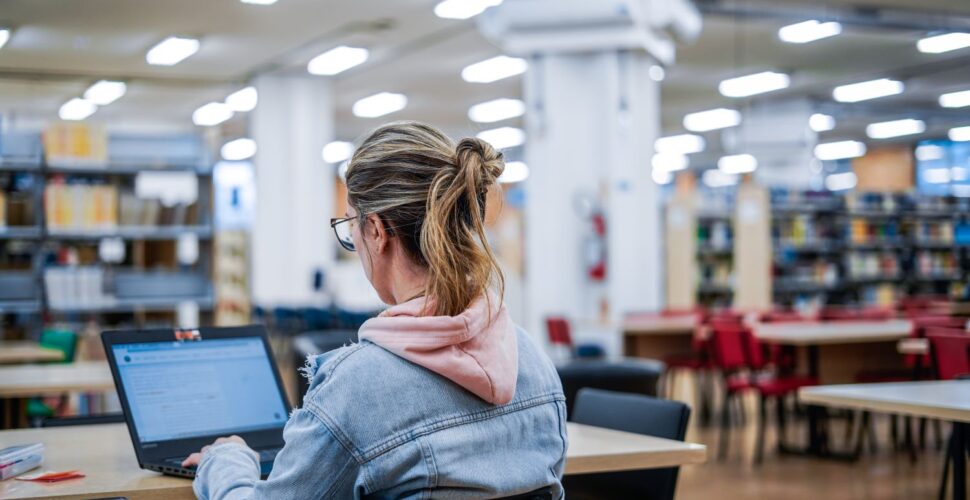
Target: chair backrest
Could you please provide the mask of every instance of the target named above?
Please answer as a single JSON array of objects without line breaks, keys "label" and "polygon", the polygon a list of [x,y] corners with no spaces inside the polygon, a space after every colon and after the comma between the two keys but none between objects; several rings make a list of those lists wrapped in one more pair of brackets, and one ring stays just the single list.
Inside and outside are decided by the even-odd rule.
[{"label": "chair backrest", "polygon": [[710,344],[714,365],[724,371],[733,371],[748,367],[748,356],[746,352],[749,348],[747,346],[749,330],[742,325],[728,322],[712,321]]},{"label": "chair backrest", "polygon": [[121,423],[125,422],[124,415],[120,413],[111,413],[99,415],[93,415],[49,418],[40,420],[39,427],[57,427],[87,425],[95,425],[115,423]]},{"label": "chair backrest", "polygon": [[[578,394],[573,416],[574,422],[640,434],[682,441],[685,437],[691,409],[684,403],[639,395],[583,388]],[[567,499],[571,488],[594,492],[598,498],[633,498],[649,500],[670,500],[674,498],[679,468],[649,470],[570,476],[564,478]]]},{"label": "chair backrest", "polygon": [[926,336],[929,340],[934,364],[938,378],[942,380],[953,380],[962,375],[970,374],[970,335],[964,331],[945,329],[929,328]]},{"label": "chair backrest", "polygon": [[74,332],[65,330],[56,330],[51,329],[42,331],[39,341],[39,344],[43,347],[60,351],[64,354],[64,359],[60,362],[67,363],[73,362],[75,357],[77,342],[77,336]]},{"label": "chair backrest", "polygon": [[556,345],[573,346],[573,341],[571,335],[569,321],[562,317],[548,317],[546,321],[548,336],[550,343]]}]

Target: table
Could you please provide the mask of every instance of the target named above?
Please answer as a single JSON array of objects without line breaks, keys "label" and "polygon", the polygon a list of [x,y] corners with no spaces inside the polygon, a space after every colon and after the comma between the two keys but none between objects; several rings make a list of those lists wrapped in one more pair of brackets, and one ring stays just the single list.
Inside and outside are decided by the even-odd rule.
[{"label": "table", "polygon": [[[880,371],[901,368],[904,362],[896,347],[896,342],[909,336],[914,325],[909,320],[887,320],[869,321],[837,320],[824,322],[756,323],[752,325],[753,332],[760,341],[785,346],[806,347],[809,374],[823,383],[841,383],[853,381],[858,372],[866,370]],[[832,452],[829,448],[827,436],[819,423],[827,418],[824,408],[816,406],[808,406],[808,449],[797,451],[820,457],[854,459],[855,455]],[[824,350],[824,356],[819,354]]]},{"label": "table", "polygon": [[87,361],[64,364],[38,365],[0,366],[0,398],[17,398],[38,396],[57,395],[73,392],[96,392],[115,391],[110,369],[105,361]]},{"label": "table", "polygon": [[953,439],[950,444],[950,454],[953,461],[953,499],[966,499],[966,457],[970,427],[970,380],[962,381],[929,381],[806,387],[799,391],[799,399],[807,404],[821,405],[900,414],[911,416],[948,420],[953,423]]},{"label": "table", "polygon": [[[882,370],[902,367],[902,360],[896,349],[895,342],[909,336],[914,325],[909,320],[884,320],[880,321],[841,321],[777,323],[757,323],[752,326],[754,334],[763,342],[782,345],[807,347],[809,372],[824,383],[835,383],[852,381],[856,373],[863,370]],[[826,356],[819,356],[823,349]]]},{"label": "table", "polygon": [[58,350],[42,347],[37,342],[27,341],[0,341],[0,365],[7,364],[32,363],[39,362],[55,362],[64,360],[64,353]]},{"label": "table", "polygon": [[698,325],[697,315],[658,316],[650,315],[631,315],[625,319],[622,325],[625,355],[630,356],[659,359],[670,355],[691,353],[691,343],[695,330]]},{"label": "table", "polygon": [[[0,432],[0,444],[9,445],[16,443],[41,442],[45,444],[46,468],[53,470],[80,469],[88,477],[57,484],[41,484],[13,481],[0,482],[0,498],[13,499],[49,496],[65,499],[80,499],[95,496],[126,496],[142,499],[195,499],[189,479],[170,477],[139,469],[126,427],[122,423],[82,427],[70,427],[20,430]],[[570,444],[567,454],[566,474],[576,474],[666,467],[703,463],[706,459],[706,449],[703,445],[687,443],[576,424],[568,423],[567,428]]]},{"label": "table", "polygon": [[0,428],[7,427],[24,426],[24,398],[40,396],[57,396],[75,392],[94,393],[115,391],[110,369],[105,361],[90,361],[65,364],[30,365],[0,366],[0,401],[2,408],[0,412]]}]

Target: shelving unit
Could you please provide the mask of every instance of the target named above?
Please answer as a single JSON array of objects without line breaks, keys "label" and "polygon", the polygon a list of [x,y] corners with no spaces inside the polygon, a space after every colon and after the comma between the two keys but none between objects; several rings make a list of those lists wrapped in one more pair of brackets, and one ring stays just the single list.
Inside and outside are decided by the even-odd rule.
[{"label": "shelving unit", "polygon": [[[15,185],[29,185],[31,204],[20,212],[29,212],[25,220],[10,221],[10,225],[0,225],[0,284],[5,277],[29,275],[31,279],[17,281],[17,288],[0,291],[0,314],[31,314],[29,330],[35,330],[48,323],[111,315],[112,321],[160,321],[145,314],[175,312],[186,303],[191,303],[201,311],[211,311],[215,304],[212,282],[212,240],[214,236],[211,196],[212,168],[201,137],[193,135],[162,137],[114,136],[107,139],[109,156],[103,165],[46,162],[40,134],[5,134],[0,153],[0,179],[9,190]],[[74,222],[68,224],[52,225],[45,193],[50,185],[77,186],[104,186],[112,197],[132,191],[138,175],[143,172],[179,172],[195,174],[198,184],[198,198],[178,213],[187,223],[161,223],[172,219],[165,208],[148,213],[157,224],[121,224],[125,207],[116,203],[107,206],[117,210],[92,225],[90,211],[104,212],[104,207],[90,208],[84,204],[83,214],[78,214],[78,204],[95,203],[86,192],[65,199],[76,205],[67,208]],[[95,300],[59,301],[51,304],[47,271],[57,269],[70,275],[76,262],[94,264],[103,269],[103,281],[93,285],[106,295]],[[156,295],[134,297],[115,292],[116,268],[120,263],[127,272],[141,272],[155,283]],[[181,280],[187,273],[196,276],[203,292],[165,294],[167,280]],[[124,247],[123,260],[114,264],[100,262],[98,248],[104,240],[121,241]],[[179,264],[177,257],[177,242],[185,237],[194,239],[198,247],[198,259],[192,264]],[[93,284],[79,277],[73,286]],[[12,249],[19,251],[30,258],[15,257]]]}]

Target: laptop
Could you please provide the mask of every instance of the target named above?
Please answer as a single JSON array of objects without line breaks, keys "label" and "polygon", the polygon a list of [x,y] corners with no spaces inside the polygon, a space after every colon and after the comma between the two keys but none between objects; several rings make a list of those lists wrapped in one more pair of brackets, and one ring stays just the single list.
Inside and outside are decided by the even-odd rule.
[{"label": "laptop", "polygon": [[102,333],[102,340],[140,468],[177,476],[194,478],[196,470],[180,466],[183,459],[220,437],[238,434],[260,455],[261,477],[268,476],[277,453],[284,445],[282,431],[291,411],[262,325],[225,328],[203,328],[187,330],[162,329],[109,331]]}]

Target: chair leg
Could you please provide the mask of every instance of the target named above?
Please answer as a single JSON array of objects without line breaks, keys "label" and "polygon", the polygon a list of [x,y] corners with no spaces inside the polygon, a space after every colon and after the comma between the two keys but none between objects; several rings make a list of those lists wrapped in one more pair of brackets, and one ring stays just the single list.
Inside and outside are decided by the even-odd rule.
[{"label": "chair leg", "polygon": [[918,436],[918,445],[920,450],[924,450],[926,447],[926,438],[928,418],[922,417],[919,419]]},{"label": "chair leg", "polygon": [[899,447],[898,434],[898,419],[896,415],[890,415],[890,434],[892,445],[893,451],[898,451]]},{"label": "chair leg", "polygon": [[762,395],[759,395],[759,409],[757,423],[757,436],[754,461],[755,465],[760,465],[762,461],[763,457],[764,440],[766,429],[766,410],[767,398]]},{"label": "chair leg", "polygon": [[718,450],[719,456],[719,460],[724,461],[727,456],[727,452],[729,436],[730,422],[729,402],[731,398],[731,394],[725,394],[725,398],[724,405],[722,405],[721,416],[720,440]]},{"label": "chair leg", "polygon": [[787,420],[785,400],[783,397],[777,398],[776,409],[776,414],[778,426],[777,447],[780,453],[782,451],[786,448],[786,420]]},{"label": "chair leg", "polygon": [[940,420],[934,420],[933,422],[934,434],[936,449],[939,450],[943,449],[943,438],[942,440],[943,433],[942,428],[942,424]]},{"label": "chair leg", "polygon": [[878,445],[877,436],[875,430],[875,424],[872,420],[871,415],[867,410],[864,414],[866,425],[865,430],[868,436],[869,448],[871,454],[875,454],[878,450]]},{"label": "chair leg", "polygon": [[953,445],[953,437],[951,436],[948,443],[945,458],[943,473],[940,485],[938,497],[939,500],[945,500],[948,481],[949,483],[949,476],[951,461],[950,449]]}]

